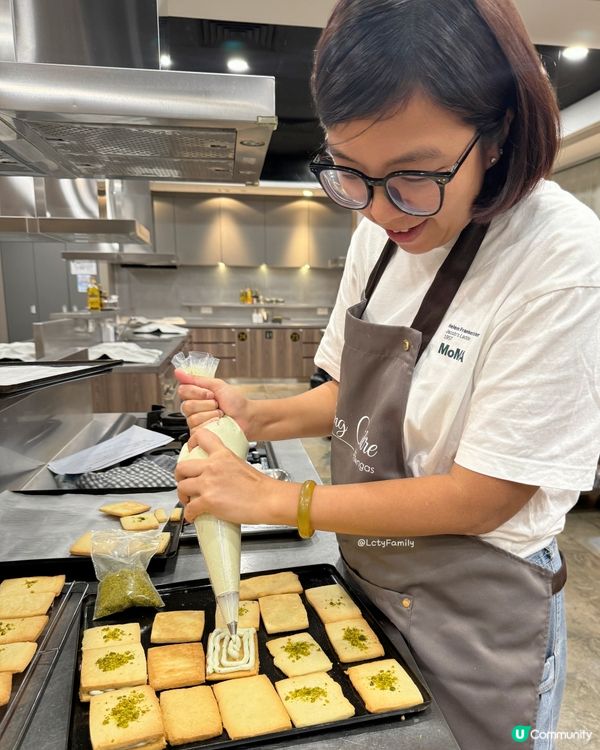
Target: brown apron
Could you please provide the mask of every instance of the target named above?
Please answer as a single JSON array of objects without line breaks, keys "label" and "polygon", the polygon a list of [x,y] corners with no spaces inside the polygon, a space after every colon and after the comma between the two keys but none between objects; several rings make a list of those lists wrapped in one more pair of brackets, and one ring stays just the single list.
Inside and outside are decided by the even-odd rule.
[{"label": "brown apron", "polygon": [[[535,725],[548,634],[550,601],[556,586],[552,573],[475,537],[450,535],[398,539],[366,538],[338,534],[345,574],[385,613],[404,635],[462,750],[513,750],[512,728],[518,725]],[[410,328],[370,323],[362,319],[367,304],[397,246],[388,241],[372,273],[361,302],[347,309],[338,401],[332,440],[332,482],[346,484],[410,476],[404,459],[402,434],[407,400],[415,364],[440,325],[485,236],[488,226],[470,225],[465,228],[439,270]],[[520,746],[532,748],[532,739]]]}]

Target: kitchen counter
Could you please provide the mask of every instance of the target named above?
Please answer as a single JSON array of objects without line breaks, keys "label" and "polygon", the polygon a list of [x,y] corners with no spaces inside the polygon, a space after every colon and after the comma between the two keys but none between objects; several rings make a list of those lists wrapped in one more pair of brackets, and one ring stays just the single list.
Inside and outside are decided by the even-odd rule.
[{"label": "kitchen counter", "polygon": [[162,353],[158,361],[150,364],[146,364],[127,362],[117,368],[116,372],[121,373],[129,372],[138,374],[145,373],[157,374],[169,363],[174,354],[181,350],[186,340],[186,335],[163,335],[159,336],[151,334],[132,334],[126,339],[121,340],[127,343],[136,343],[141,347],[145,349],[160,349]]},{"label": "kitchen counter", "polygon": [[[62,642],[59,657],[53,662],[54,653],[49,651],[31,676],[31,695],[40,697],[19,748],[23,750],[64,750],[67,746],[73,685],[78,641],[78,620],[65,617],[53,632],[54,643]],[[381,720],[364,728],[333,730],[292,743],[288,741],[267,742],[253,747],[304,750],[341,750],[351,745],[366,750],[407,750],[417,748],[428,750],[459,750],[435,701],[428,710],[402,721]],[[337,543],[333,534],[318,531],[310,540],[304,540],[288,535],[278,537],[245,539],[242,544],[241,571],[245,573],[315,564],[335,564],[338,559]],[[22,528],[11,528],[10,535],[27,541],[27,548],[39,555],[42,548],[47,558],[51,553],[45,541],[47,528],[53,527],[47,514],[52,514],[66,496],[56,495],[24,495],[4,491],[0,496],[0,515],[10,518],[19,502],[29,505],[33,502],[40,518],[47,518],[48,523],[31,523],[34,514],[23,514]],[[175,563],[151,576],[158,585],[208,578],[207,568],[196,544],[181,545]],[[293,480],[298,481],[310,476],[319,479],[299,440],[275,442],[274,449],[279,463],[291,473]],[[382,619],[382,628],[410,666],[419,672],[400,634],[387,620]],[[78,499],[84,504],[107,496],[71,495],[67,502],[71,504]],[[10,747],[16,746],[17,742],[9,730],[3,737]],[[166,504],[169,493],[160,493],[160,505]],[[13,557],[0,548],[0,560]],[[73,532],[78,522],[74,513],[72,518]],[[174,491],[171,495],[171,504],[177,502]],[[147,493],[139,493],[140,499],[147,499]],[[19,711],[13,721],[20,722]],[[51,662],[54,670],[48,672]]]},{"label": "kitchen counter", "polygon": [[242,320],[214,321],[204,318],[186,318],[186,326],[192,328],[229,328],[270,329],[291,328],[296,329],[311,328],[324,329],[328,321],[328,317],[324,316],[321,320],[285,320],[281,323],[274,323],[270,321],[263,323],[254,323]]}]

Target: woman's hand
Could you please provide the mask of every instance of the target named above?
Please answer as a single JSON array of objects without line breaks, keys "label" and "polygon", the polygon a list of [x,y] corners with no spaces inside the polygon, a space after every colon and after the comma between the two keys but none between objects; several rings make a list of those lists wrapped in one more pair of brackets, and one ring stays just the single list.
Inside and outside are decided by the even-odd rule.
[{"label": "woman's hand", "polygon": [[175,472],[179,500],[185,507],[185,519],[190,522],[202,513],[209,513],[224,520],[236,523],[261,524],[295,524],[296,505],[299,489],[298,485],[273,479],[254,469],[228,449],[217,436],[207,430],[198,429],[190,439],[187,446],[190,450],[199,445],[208,455],[207,459],[191,459],[179,462]]},{"label": "woman's hand", "polygon": [[225,414],[233,418],[248,437],[251,433],[251,401],[245,398],[239,390],[220,379],[200,377],[189,375],[182,370],[176,368],[175,375],[180,383],[178,394],[182,401],[180,409],[186,418],[191,435],[208,420],[220,417]]}]

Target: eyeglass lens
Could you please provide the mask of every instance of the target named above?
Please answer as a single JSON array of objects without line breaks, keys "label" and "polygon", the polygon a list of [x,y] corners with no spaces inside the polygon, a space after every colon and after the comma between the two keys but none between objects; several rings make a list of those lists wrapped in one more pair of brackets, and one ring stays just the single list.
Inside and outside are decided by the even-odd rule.
[{"label": "eyeglass lens", "polygon": [[[436,213],[440,207],[441,199],[441,193],[439,185],[431,179],[414,176],[397,176],[389,179],[386,184],[387,194],[395,205],[405,212],[415,215],[424,215]],[[364,208],[369,203],[369,188],[367,184],[361,177],[350,172],[345,172],[338,170],[322,170],[319,176],[323,187],[332,199],[344,207],[358,209]]]}]

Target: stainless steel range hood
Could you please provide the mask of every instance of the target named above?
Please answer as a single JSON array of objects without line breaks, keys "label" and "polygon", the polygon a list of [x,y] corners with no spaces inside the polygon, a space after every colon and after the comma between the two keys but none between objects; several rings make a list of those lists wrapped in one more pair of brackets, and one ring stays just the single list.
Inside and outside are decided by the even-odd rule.
[{"label": "stainless steel range hood", "polygon": [[[138,31],[142,24],[158,26],[156,3],[151,0],[52,0],[0,0],[0,27],[12,29],[12,44],[0,43],[0,103],[0,174],[123,179],[184,180],[257,184],[276,119],[274,78],[270,77],[169,71],[128,67],[104,67],[106,58],[122,60],[122,46],[110,55],[99,55],[99,41],[107,45],[117,32],[134,51],[138,47],[158,65],[159,53],[157,32],[152,43]],[[73,59],[73,50],[81,50],[77,64],[61,64]],[[102,56],[101,66],[92,63]]]}]

